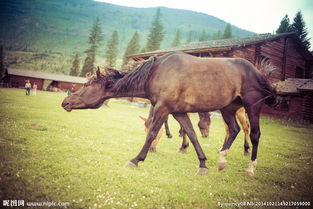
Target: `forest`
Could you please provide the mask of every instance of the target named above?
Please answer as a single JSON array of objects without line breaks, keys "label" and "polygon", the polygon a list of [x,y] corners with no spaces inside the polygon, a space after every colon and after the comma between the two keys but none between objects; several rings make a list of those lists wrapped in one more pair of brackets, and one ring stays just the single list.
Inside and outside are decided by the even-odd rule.
[{"label": "forest", "polygon": [[[106,64],[106,52],[108,43],[111,39],[114,32],[118,35],[117,56],[118,68],[122,63],[122,59],[128,44],[132,37],[137,31],[140,50],[146,45],[150,29],[158,8],[135,8],[119,6],[101,2],[97,2],[90,0],[63,0],[53,1],[31,0],[27,1],[19,0],[9,0],[5,1],[1,1],[0,14],[1,19],[0,30],[0,43],[4,48],[6,56],[5,64],[10,66],[29,70],[53,72],[65,74],[69,74],[71,66],[77,53],[81,61],[81,65],[86,56],[86,51],[89,47],[88,39],[93,25],[98,17],[102,33],[102,40],[98,47],[95,62],[102,65]],[[215,36],[223,33],[228,23],[220,19],[206,14],[183,10],[160,7],[160,20],[163,27],[163,32],[164,36],[160,48],[170,48],[179,33],[181,45],[189,41],[210,40]],[[255,34],[232,25],[232,37],[243,37]]]}]

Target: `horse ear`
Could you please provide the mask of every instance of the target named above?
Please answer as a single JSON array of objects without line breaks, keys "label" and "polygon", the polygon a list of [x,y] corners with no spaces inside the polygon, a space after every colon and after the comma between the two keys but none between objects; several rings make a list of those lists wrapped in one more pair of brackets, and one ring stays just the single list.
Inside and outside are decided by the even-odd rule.
[{"label": "horse ear", "polygon": [[96,75],[99,79],[101,76],[101,74],[99,66],[98,67],[96,73]]},{"label": "horse ear", "polygon": [[138,117],[140,118],[146,122],[147,120],[148,119],[141,116]]},{"label": "horse ear", "polygon": [[85,77],[89,80],[92,76],[90,72],[87,72],[85,75]]}]

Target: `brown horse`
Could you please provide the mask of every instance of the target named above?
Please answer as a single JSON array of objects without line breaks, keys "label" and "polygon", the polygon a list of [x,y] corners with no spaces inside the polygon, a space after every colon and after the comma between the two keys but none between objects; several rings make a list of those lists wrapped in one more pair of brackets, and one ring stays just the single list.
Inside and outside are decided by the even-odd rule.
[{"label": "brown horse", "polygon": [[[151,152],[156,152],[156,147],[159,141],[163,134],[163,129],[161,128],[158,133],[156,137],[151,144],[149,150]],[[151,117],[147,118],[145,118],[141,116],[139,116],[143,121],[144,119],[144,124],[145,128],[144,129],[147,134],[152,124],[152,119]]]},{"label": "brown horse", "polygon": [[93,108],[98,108],[102,105],[104,101],[110,98],[125,97],[139,97],[149,99],[154,107],[153,121],[145,142],[141,150],[138,155],[127,163],[128,166],[138,166],[139,161],[144,161],[147,155],[149,147],[155,138],[168,115],[172,114],[185,130],[196,151],[200,164],[198,174],[206,174],[208,171],[206,164],[206,157],[198,141],[190,120],[187,116],[187,112],[207,112],[220,110],[223,118],[229,128],[229,136],[224,144],[220,153],[219,169],[225,168],[227,164],[226,159],[226,154],[240,130],[240,128],[236,121],[236,112],[240,107],[244,106],[247,112],[250,123],[250,137],[252,144],[252,149],[251,162],[245,174],[249,176],[253,176],[256,165],[257,153],[260,135],[259,118],[263,101],[270,106],[276,104],[276,92],[270,85],[264,76],[248,61],[240,58],[200,58],[182,53],[170,53],[159,57],[152,57],[135,69],[127,73],[121,73],[118,71],[108,69],[106,75],[102,75],[98,69],[95,76],[84,85],[79,91],[64,99],[62,106],[65,110]]}]

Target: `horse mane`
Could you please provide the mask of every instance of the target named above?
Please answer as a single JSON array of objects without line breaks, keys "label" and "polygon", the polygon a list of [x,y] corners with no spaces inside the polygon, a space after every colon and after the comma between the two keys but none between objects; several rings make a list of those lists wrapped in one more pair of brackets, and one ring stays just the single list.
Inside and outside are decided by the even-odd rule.
[{"label": "horse mane", "polygon": [[263,92],[266,96],[261,100],[259,101],[264,101],[267,105],[272,106],[276,105],[276,89],[270,81],[269,79],[274,71],[276,70],[276,67],[272,64],[270,60],[266,58],[262,58],[264,59],[259,59],[257,60],[255,65],[257,69],[259,69],[260,75],[261,73],[261,78],[259,78],[257,79]]},{"label": "horse mane", "polygon": [[127,71],[122,78],[117,80],[113,88],[114,88],[113,91],[117,93],[123,92],[130,91],[134,92],[143,90],[146,82],[151,73],[151,69],[154,63],[155,63],[156,57],[150,57],[148,60],[143,62],[137,67],[136,66],[134,70]]},{"label": "horse mane", "polygon": [[271,62],[268,58],[262,58],[257,60],[255,66],[256,64],[256,68],[259,69],[260,73],[267,79],[269,79],[274,71],[276,70],[276,68]]}]

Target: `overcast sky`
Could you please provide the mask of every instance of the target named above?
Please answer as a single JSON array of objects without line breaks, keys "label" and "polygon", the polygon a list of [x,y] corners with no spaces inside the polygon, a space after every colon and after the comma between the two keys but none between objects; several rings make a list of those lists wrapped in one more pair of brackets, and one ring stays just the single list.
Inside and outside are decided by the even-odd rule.
[{"label": "overcast sky", "polygon": [[[158,6],[196,11],[212,15],[241,28],[258,33],[271,33],[277,29],[281,20],[287,13],[291,22],[297,11],[301,10],[309,33],[309,37],[313,37],[313,0],[96,0],[124,6],[135,7],[158,7]],[[313,45],[313,41],[311,38],[311,45]]]}]

